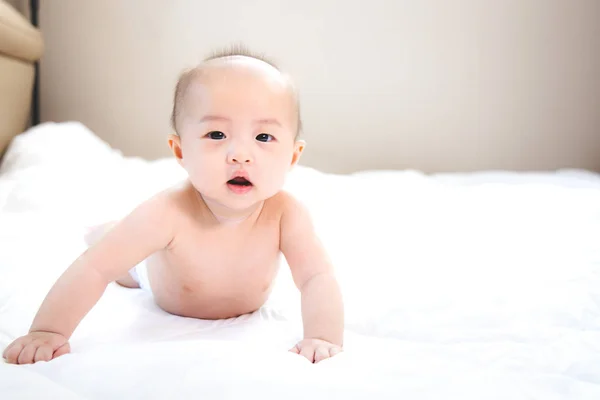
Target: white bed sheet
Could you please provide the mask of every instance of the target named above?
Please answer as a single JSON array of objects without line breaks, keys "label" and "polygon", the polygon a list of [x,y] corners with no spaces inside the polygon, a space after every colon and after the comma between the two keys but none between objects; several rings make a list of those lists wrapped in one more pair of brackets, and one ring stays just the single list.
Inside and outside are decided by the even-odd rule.
[{"label": "white bed sheet", "polygon": [[[319,232],[335,263],[346,305],[346,352],[316,366],[286,351],[302,336],[298,297],[284,262],[272,297],[260,311],[225,321],[204,321],[171,316],[158,309],[146,293],[112,285],[71,338],[72,353],[48,363],[20,366],[0,363],[0,399],[50,398],[75,399],[139,398],[386,399],[600,399],[600,176],[586,171],[567,170],[550,173],[509,173],[501,171],[472,174],[425,175],[416,171],[374,171],[345,176],[326,174],[300,166],[291,174],[286,187],[308,204]],[[173,160],[147,161],[123,157],[78,123],[46,124],[37,127],[14,140],[0,171],[0,348],[25,332],[52,282],[85,247],[82,237],[87,226],[121,216],[141,200],[185,175]]]}]

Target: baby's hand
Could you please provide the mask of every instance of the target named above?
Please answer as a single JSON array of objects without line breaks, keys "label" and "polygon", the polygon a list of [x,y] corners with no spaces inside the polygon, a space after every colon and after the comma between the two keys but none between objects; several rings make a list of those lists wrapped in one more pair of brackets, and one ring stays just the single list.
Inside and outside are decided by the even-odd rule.
[{"label": "baby's hand", "polygon": [[70,352],[70,346],[67,339],[60,334],[48,332],[32,332],[19,338],[10,344],[5,350],[2,357],[9,363],[18,364],[28,364],[40,361],[47,361]]},{"label": "baby's hand", "polygon": [[334,356],[342,351],[342,347],[320,339],[304,339],[291,349],[289,351],[303,356],[313,363],[317,363],[323,360]]}]

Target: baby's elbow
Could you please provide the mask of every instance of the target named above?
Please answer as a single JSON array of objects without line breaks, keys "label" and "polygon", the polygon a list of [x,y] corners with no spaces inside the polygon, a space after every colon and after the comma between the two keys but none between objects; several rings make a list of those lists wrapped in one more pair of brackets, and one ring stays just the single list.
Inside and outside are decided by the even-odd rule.
[{"label": "baby's elbow", "polygon": [[321,271],[313,274],[307,277],[303,282],[299,282],[298,287],[301,292],[314,289],[315,287],[324,286],[337,286],[337,281],[334,275],[331,271]]},{"label": "baby's elbow", "polygon": [[86,251],[71,265],[67,271],[71,277],[71,279],[83,282],[97,286],[107,286],[114,280],[109,271],[108,271],[103,267],[104,265],[93,257],[88,257],[88,251]]}]

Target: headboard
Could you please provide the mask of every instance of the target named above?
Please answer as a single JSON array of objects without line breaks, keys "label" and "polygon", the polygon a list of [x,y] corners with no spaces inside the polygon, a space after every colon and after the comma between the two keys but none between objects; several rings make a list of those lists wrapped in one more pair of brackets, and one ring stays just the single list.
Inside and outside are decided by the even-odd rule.
[{"label": "headboard", "polygon": [[34,63],[41,55],[43,48],[43,44],[40,33],[13,7],[4,1],[0,0],[0,158],[14,136],[21,132],[26,128],[29,117],[34,76]]},{"label": "headboard", "polygon": [[349,172],[361,169],[411,168],[427,172],[495,169],[528,170],[575,168],[600,169],[600,1],[578,0],[504,0],[499,2],[426,0],[403,1],[373,0],[366,2],[331,0],[280,1],[194,0],[161,1],[129,0],[89,1],[65,0],[41,3],[40,23],[48,48],[41,64],[41,120],[79,120],[127,155],[139,155],[150,159],[169,155],[165,137],[170,132],[169,119],[173,88],[179,71],[193,65],[214,48],[240,42],[273,58],[295,78],[300,90],[307,148],[302,162],[329,172]]}]

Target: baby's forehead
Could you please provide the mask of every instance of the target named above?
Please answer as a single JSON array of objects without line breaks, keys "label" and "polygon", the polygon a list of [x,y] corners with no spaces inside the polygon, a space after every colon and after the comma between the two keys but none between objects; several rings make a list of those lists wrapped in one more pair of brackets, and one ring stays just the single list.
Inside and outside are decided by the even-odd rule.
[{"label": "baby's forehead", "polygon": [[219,98],[267,98],[272,101],[297,108],[295,92],[290,80],[273,67],[258,60],[253,61],[235,60],[232,56],[232,60],[216,63],[214,59],[194,69],[193,78],[189,83],[187,90],[187,102],[194,102],[212,100]]},{"label": "baby's forehead", "polygon": [[233,56],[225,58],[207,61],[197,67],[194,72],[194,78],[192,82],[195,86],[213,87],[217,88],[235,85],[239,85],[240,88],[250,86],[275,93],[286,92],[293,94],[293,85],[290,79],[274,67],[260,60],[250,58],[241,56]]},{"label": "baby's forehead", "polygon": [[181,103],[181,107],[188,112],[199,112],[207,106],[215,106],[221,109],[227,110],[231,108],[229,104],[236,104],[245,108],[244,104],[249,104],[251,109],[260,110],[253,106],[261,104],[270,107],[276,107],[272,111],[282,112],[294,120],[294,124],[298,135],[301,126],[297,93],[291,78],[273,65],[256,58],[238,55],[221,57],[206,61],[181,76],[176,93],[176,104]]}]

